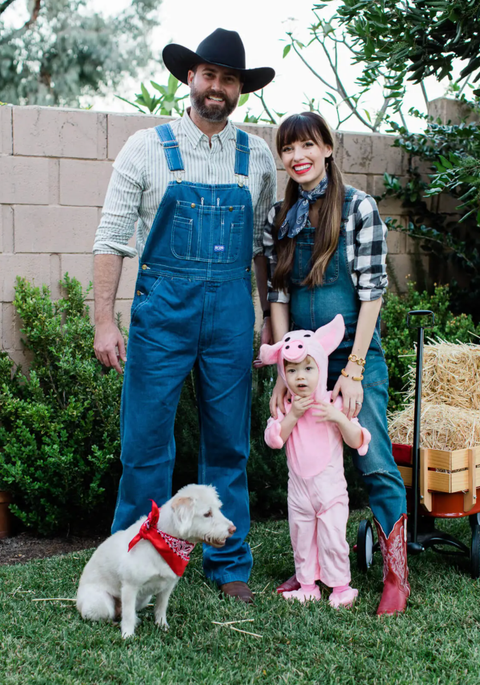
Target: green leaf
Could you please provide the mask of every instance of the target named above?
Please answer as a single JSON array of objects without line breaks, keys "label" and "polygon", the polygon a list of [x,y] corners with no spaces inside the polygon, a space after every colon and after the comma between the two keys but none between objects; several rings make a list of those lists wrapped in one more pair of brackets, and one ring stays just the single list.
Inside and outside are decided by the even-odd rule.
[{"label": "green leaf", "polygon": [[179,80],[172,74],[170,74],[168,81],[168,92],[174,94],[175,94],[178,89],[179,85]]},{"label": "green leaf", "polygon": [[241,95],[238,103],[238,107],[241,107],[248,101],[249,97],[250,94],[248,93]]},{"label": "green leaf", "polygon": [[287,56],[291,49],[291,44],[287,44],[289,45],[286,45],[283,51],[283,58],[285,58]]}]

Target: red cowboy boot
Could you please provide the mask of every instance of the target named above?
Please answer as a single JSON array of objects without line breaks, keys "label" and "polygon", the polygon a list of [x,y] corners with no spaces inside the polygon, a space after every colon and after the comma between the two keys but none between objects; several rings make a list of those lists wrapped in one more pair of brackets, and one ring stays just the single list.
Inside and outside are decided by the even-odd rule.
[{"label": "red cowboy boot", "polygon": [[387,538],[380,524],[375,520],[379,542],[384,564],[384,572],[383,576],[384,586],[382,597],[376,615],[403,613],[405,609],[407,600],[410,594],[410,587],[407,581],[408,576],[407,555],[407,517],[404,513],[395,524],[390,534]]}]

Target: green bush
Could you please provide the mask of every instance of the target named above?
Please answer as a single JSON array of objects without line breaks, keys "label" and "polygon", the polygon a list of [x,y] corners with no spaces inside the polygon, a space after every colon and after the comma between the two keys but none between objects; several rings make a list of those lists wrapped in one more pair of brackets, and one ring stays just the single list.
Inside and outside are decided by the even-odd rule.
[{"label": "green bush", "polygon": [[93,353],[94,330],[90,321],[81,285],[67,274],[61,283],[66,295],[54,304],[47,287],[36,288],[20,277],[17,281],[14,304],[23,322],[23,344],[33,357],[29,374],[23,373],[4,352],[0,352],[0,488],[10,491],[14,496],[13,512],[25,525],[43,534],[66,532],[105,521],[112,514],[119,473],[119,409],[122,379],[114,372],[104,374]]},{"label": "green bush", "polygon": [[[0,487],[14,494],[13,512],[26,526],[44,534],[96,528],[107,529],[113,513],[120,470],[119,414],[122,378],[113,371],[105,373],[93,354],[94,331],[85,303],[86,295],[78,282],[66,275],[62,283],[66,295],[57,302],[52,302],[48,288],[35,288],[24,279],[17,279],[15,306],[23,322],[24,344],[32,359],[29,374],[22,372],[4,352],[0,352]],[[416,328],[406,329],[406,313],[413,309],[431,309],[436,315],[435,327],[425,334],[451,341],[471,341],[476,330],[471,317],[464,314],[453,316],[449,308],[450,290],[445,286],[437,286],[432,294],[416,292],[414,283],[409,283],[406,295],[387,294],[382,312],[385,331],[383,342],[390,374],[390,410],[402,405],[406,370],[415,358]],[[272,450],[266,446],[263,436],[269,413],[269,401],[276,374],[271,366],[253,371],[251,435],[251,452],[248,469],[252,517],[286,516],[287,470],[284,450]],[[194,376],[188,376],[181,395],[175,426],[178,459],[174,475],[174,490],[186,483],[196,481],[199,434]],[[352,510],[366,502],[365,491],[347,455],[345,465]]]},{"label": "green bush", "polygon": [[[105,373],[93,353],[94,328],[89,319],[86,297],[79,282],[67,274],[61,284],[66,294],[57,302],[53,302],[48,287],[34,287],[21,277],[17,279],[14,304],[22,320],[23,344],[32,357],[29,373],[24,373],[4,352],[0,352],[0,487],[14,494],[13,512],[25,526],[45,535],[96,528],[107,531],[112,518],[121,466],[120,461],[119,411],[123,377],[112,371]],[[283,515],[286,510],[287,472],[284,451],[270,450],[264,443],[263,435],[268,415],[268,402],[273,382],[270,368],[254,371],[252,426],[252,454],[248,469],[253,516]],[[180,398],[175,425],[175,437],[178,457],[174,475],[173,490],[197,479],[199,432],[194,376],[194,371],[187,378]]]},{"label": "green bush", "polygon": [[[382,342],[389,370],[390,388],[389,410],[396,410],[404,404],[406,377],[409,366],[415,363],[416,354],[417,328],[411,326],[407,328],[406,323],[407,313],[411,310],[432,310],[435,316],[434,327],[425,329],[425,342],[429,338],[439,338],[451,342],[477,342],[480,326],[476,328],[471,316],[466,314],[453,315],[450,309],[450,292],[448,286],[435,286],[432,294],[416,291],[414,282],[409,282],[406,294],[398,295],[391,292],[387,292],[382,310],[382,322],[385,329]],[[412,323],[416,325],[420,322],[416,320]]]}]

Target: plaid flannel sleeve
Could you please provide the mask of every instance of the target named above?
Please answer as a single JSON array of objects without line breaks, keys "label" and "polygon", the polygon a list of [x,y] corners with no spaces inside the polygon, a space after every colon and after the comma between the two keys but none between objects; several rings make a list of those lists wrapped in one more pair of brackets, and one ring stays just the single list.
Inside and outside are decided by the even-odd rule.
[{"label": "plaid flannel sleeve", "polygon": [[358,280],[358,293],[360,301],[372,301],[382,297],[388,285],[388,280],[386,268],[387,244],[386,240],[387,228],[380,216],[375,200],[367,194],[361,200],[356,208],[354,217],[355,225],[355,237],[353,270]]},{"label": "plaid flannel sleeve", "polygon": [[290,300],[290,295],[288,291],[274,290],[272,286],[272,279],[277,263],[277,257],[273,237],[273,230],[275,223],[275,219],[278,212],[280,210],[281,202],[278,202],[271,208],[264,226],[263,241],[263,250],[264,254],[267,259],[267,274],[268,294],[267,298],[269,302],[275,302],[287,304]]}]

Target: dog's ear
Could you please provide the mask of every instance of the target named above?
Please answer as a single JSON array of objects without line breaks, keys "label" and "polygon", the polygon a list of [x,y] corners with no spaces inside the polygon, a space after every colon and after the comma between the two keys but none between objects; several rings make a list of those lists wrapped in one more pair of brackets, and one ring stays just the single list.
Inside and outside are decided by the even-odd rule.
[{"label": "dog's ear", "polygon": [[178,536],[182,537],[186,535],[191,527],[194,516],[194,500],[190,497],[179,496],[172,501],[171,507],[174,521],[178,531]]}]

